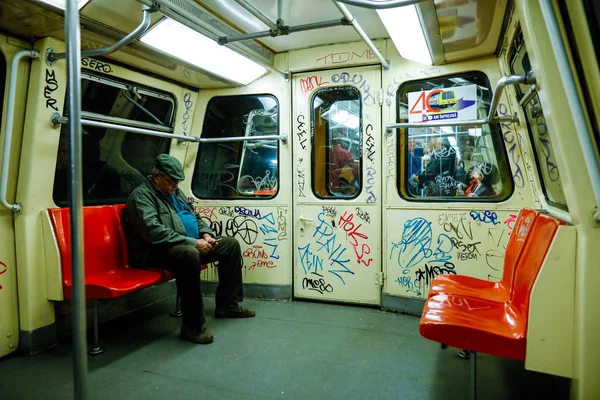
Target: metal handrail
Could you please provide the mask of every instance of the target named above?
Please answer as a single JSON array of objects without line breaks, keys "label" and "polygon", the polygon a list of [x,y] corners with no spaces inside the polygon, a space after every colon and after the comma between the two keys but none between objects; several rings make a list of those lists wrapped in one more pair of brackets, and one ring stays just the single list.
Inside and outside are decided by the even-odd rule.
[{"label": "metal handrail", "polygon": [[336,20],[332,20],[293,26],[287,26],[275,29],[276,30],[261,31],[242,35],[225,37],[219,37],[217,41],[219,45],[223,45],[229,43],[246,40],[267,37],[274,37],[286,35],[291,33],[324,28],[338,26],[344,26],[351,25],[350,22],[344,19],[338,19]]},{"label": "metal handrail", "polygon": [[[141,128],[136,127],[86,119],[81,119],[81,125],[103,128],[121,130],[127,132],[172,139],[177,139],[186,142],[208,143],[229,142],[266,140],[271,141],[280,140],[283,144],[287,144],[288,138],[287,134],[279,135],[269,135],[255,136],[235,137],[213,138],[204,138],[193,136],[171,134],[154,130]],[[51,120],[52,124],[56,127],[69,121],[69,117],[61,117],[59,113],[54,113]]]},{"label": "metal handrail", "polygon": [[8,209],[14,212],[21,212],[21,205],[17,204],[12,204],[7,201],[7,193],[8,175],[10,164],[10,156],[12,144],[12,136],[14,117],[14,113],[17,81],[18,65],[21,59],[25,57],[29,57],[35,59],[39,58],[39,52],[32,50],[25,50],[15,54],[11,62],[7,103],[7,111],[5,127],[5,133],[2,159],[0,167],[0,203]]},{"label": "metal handrail", "polygon": [[390,136],[393,128],[420,128],[427,127],[450,126],[471,126],[502,122],[519,123],[519,119],[516,115],[512,116],[500,116],[496,117],[496,111],[498,107],[501,96],[506,86],[518,84],[531,85],[536,83],[535,73],[530,73],[522,75],[511,75],[502,77],[498,82],[495,89],[491,102],[489,113],[484,119],[480,119],[467,121],[454,121],[456,122],[447,121],[436,123],[395,123],[386,125],[386,135]]},{"label": "metal handrail", "polygon": [[237,3],[258,19],[271,29],[276,31],[278,28],[278,24],[272,21],[259,10],[245,0],[235,0]]},{"label": "metal handrail", "polygon": [[[135,40],[142,36],[142,34],[149,28],[151,21],[151,14],[157,10],[144,4],[142,4],[143,17],[141,23],[137,28],[117,42],[110,46],[103,48],[80,51],[81,57],[95,57],[112,53],[126,46]],[[46,57],[48,62],[53,63],[58,60],[67,58],[67,52],[56,53],[52,50],[48,50]]]},{"label": "metal handrail", "polygon": [[339,2],[354,6],[367,8],[374,9],[383,9],[401,7],[420,3],[431,0],[391,0],[384,3],[380,1],[368,0],[338,0]]},{"label": "metal handrail", "polygon": [[385,71],[389,69],[389,65],[387,61],[381,54],[356,20],[352,13],[348,9],[345,5],[336,0],[332,0],[335,5],[354,28],[359,35],[365,42],[367,45],[374,53],[380,61]]},{"label": "metal handrail", "polygon": [[542,13],[548,32],[561,78],[560,80],[563,85],[582,151],[585,164],[590,177],[592,188],[596,202],[596,220],[600,222],[600,167],[594,149],[594,145],[586,121],[586,115],[578,93],[575,79],[569,63],[569,58],[564,44],[562,39],[556,14],[551,2],[541,0],[540,5]]}]

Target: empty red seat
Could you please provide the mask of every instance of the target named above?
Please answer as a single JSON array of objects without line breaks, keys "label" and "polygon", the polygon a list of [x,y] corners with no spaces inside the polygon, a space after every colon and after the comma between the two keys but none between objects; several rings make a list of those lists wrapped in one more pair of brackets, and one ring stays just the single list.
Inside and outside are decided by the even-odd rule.
[{"label": "empty red seat", "polygon": [[521,256],[525,244],[530,238],[539,236],[534,227],[534,223],[539,213],[534,210],[525,208],[521,210],[514,225],[511,236],[507,245],[504,258],[504,266],[502,280],[499,282],[493,282],[462,275],[437,275],[432,282],[429,293],[429,297],[439,294],[446,294],[480,298],[501,302],[509,300],[515,270]]},{"label": "empty red seat", "polygon": [[[154,271],[126,268],[126,251],[122,241],[122,234],[112,206],[92,206],[83,208],[84,242],[84,278],[86,294],[86,298],[99,299],[116,298],[152,285],[161,281],[162,277],[161,273]],[[63,280],[63,290],[65,298],[72,298],[72,266],[70,254],[70,217],[68,207],[59,209],[50,209],[49,213],[56,233],[61,260]]]},{"label": "empty red seat", "polygon": [[517,263],[509,298],[505,301],[494,301],[484,298],[439,294],[430,297],[426,302],[420,322],[420,332],[422,336],[449,346],[521,360],[525,360],[526,338],[530,294],[538,273],[558,227],[565,223],[547,215],[539,214],[533,223],[529,239],[525,243]]}]

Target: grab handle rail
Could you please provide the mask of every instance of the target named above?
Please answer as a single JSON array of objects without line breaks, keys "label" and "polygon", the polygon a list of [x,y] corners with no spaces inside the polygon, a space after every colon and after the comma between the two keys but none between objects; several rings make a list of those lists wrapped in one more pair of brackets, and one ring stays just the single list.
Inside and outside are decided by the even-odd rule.
[{"label": "grab handle rail", "polygon": [[35,59],[39,58],[39,52],[32,50],[25,50],[15,54],[11,63],[9,83],[9,90],[7,102],[7,112],[5,128],[5,133],[2,160],[0,167],[0,203],[8,209],[14,212],[21,212],[21,205],[16,203],[12,204],[7,201],[7,193],[8,175],[10,164],[10,156],[12,141],[12,137],[16,91],[18,67],[20,60],[25,57],[29,57]]}]

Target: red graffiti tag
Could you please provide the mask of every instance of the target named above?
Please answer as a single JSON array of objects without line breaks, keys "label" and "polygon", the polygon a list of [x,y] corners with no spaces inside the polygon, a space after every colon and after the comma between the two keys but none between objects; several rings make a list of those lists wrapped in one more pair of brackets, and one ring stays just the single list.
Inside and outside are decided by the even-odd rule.
[{"label": "red graffiti tag", "polygon": [[517,215],[513,214],[510,214],[509,218],[505,221],[504,222],[504,223],[508,228],[509,229],[508,236],[510,236],[514,227],[514,225],[516,221]]},{"label": "red graffiti tag", "polygon": [[306,94],[317,88],[321,86],[330,83],[328,82],[323,82],[323,77],[311,76],[303,80],[302,78],[300,81],[300,86],[303,93]]},{"label": "red graffiti tag", "polygon": [[[4,265],[4,263],[0,261],[0,275],[4,274],[7,270],[7,267],[5,263]],[[0,289],[1,291],[2,287],[0,284]]]},{"label": "red graffiti tag", "polygon": [[357,262],[363,264],[368,267],[373,260],[372,257],[365,261],[365,255],[370,254],[371,250],[369,244],[363,243],[360,247],[360,254],[359,251],[359,239],[368,240],[368,236],[358,231],[362,224],[356,226],[352,221],[354,217],[354,214],[348,214],[346,210],[343,215],[339,217],[338,226],[346,232],[347,236],[350,240],[350,243],[353,247],[357,258]]}]

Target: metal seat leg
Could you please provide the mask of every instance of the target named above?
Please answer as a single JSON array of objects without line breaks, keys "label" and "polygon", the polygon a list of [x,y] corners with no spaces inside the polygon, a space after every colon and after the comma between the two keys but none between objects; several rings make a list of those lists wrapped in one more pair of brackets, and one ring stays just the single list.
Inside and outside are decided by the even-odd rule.
[{"label": "metal seat leg", "polygon": [[91,350],[89,350],[88,354],[93,355],[98,355],[104,352],[104,349],[99,346],[99,335],[98,331],[99,319],[98,315],[99,309],[99,301],[97,298],[94,302],[94,320],[93,325],[94,337],[93,346]]},{"label": "metal seat leg", "polygon": [[471,364],[471,398],[472,400],[476,400],[477,399],[477,395],[476,366],[476,352],[471,351],[471,358],[470,356]]},{"label": "metal seat leg", "polygon": [[176,305],[175,310],[172,314],[171,312],[171,316],[176,317],[181,317],[182,315],[182,313],[180,309],[180,298],[177,290],[176,301]]}]

